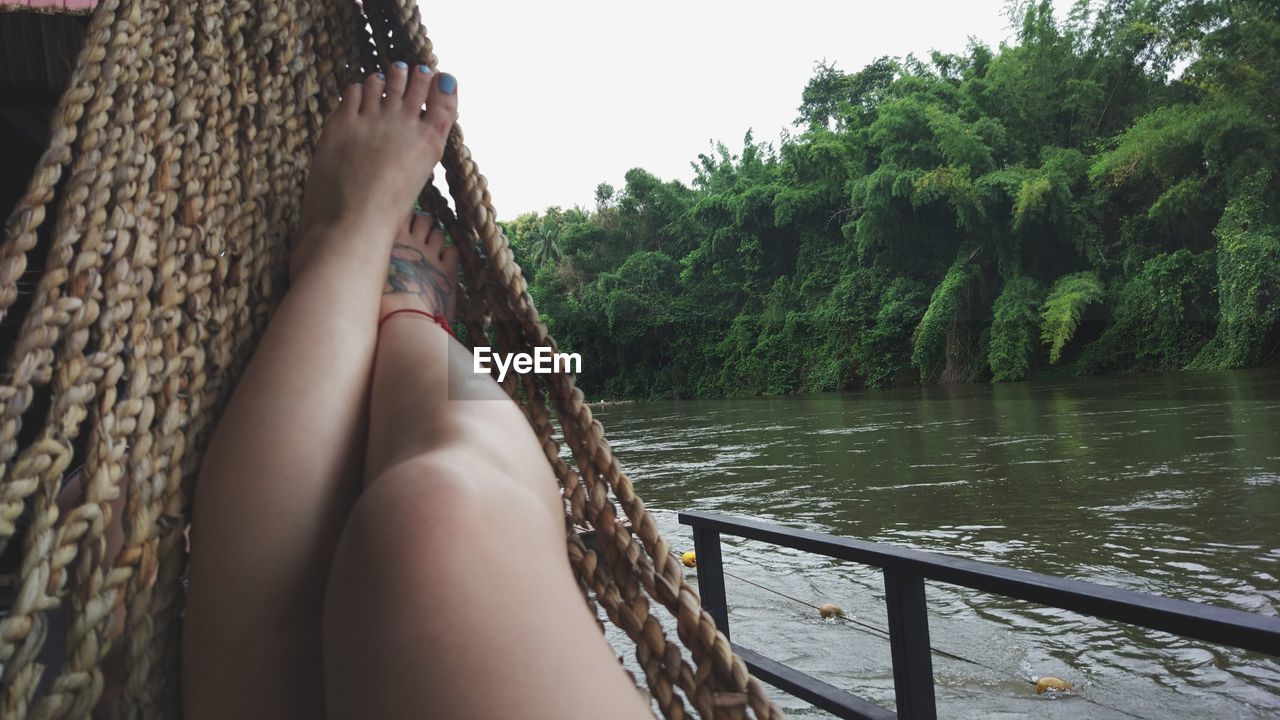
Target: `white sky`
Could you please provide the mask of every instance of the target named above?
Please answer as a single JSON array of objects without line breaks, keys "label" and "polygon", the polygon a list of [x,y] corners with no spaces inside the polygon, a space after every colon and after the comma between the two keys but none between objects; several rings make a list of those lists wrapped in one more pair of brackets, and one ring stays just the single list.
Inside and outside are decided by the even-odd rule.
[{"label": "white sky", "polygon": [[[1006,0],[789,0],[785,2],[750,0],[655,0],[644,4],[578,0],[496,0],[492,2],[418,0],[442,69],[459,78],[460,124],[481,172],[487,177],[499,218],[505,220],[552,205],[594,207],[594,189],[602,181],[621,189],[626,170],[641,166],[663,179],[691,180],[690,162],[719,140],[737,153],[746,130],[753,127],[756,141],[776,142],[781,130],[795,120],[803,89],[817,61],[824,59],[851,73],[882,55],[926,57],[930,49],[962,53],[970,36],[994,47],[1013,36],[1002,10]],[[1071,0],[1054,0],[1061,18]]]}]

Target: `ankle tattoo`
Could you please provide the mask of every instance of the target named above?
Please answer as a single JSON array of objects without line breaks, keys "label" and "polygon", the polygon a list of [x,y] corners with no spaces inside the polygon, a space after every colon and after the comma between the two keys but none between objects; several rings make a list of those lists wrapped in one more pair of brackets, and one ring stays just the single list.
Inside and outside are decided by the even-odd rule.
[{"label": "ankle tattoo", "polygon": [[383,295],[403,293],[417,295],[433,310],[442,314],[448,314],[450,310],[453,290],[449,281],[442,271],[429,262],[424,253],[417,249],[397,242],[392,249],[389,271]]}]

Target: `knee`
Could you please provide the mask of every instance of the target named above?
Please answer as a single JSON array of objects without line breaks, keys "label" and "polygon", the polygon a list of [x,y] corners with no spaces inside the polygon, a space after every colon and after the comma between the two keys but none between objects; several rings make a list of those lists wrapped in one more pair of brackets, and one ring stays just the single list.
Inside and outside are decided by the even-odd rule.
[{"label": "knee", "polygon": [[488,464],[459,454],[438,452],[400,463],[368,480],[350,515],[348,526],[364,526],[380,532],[400,532],[408,528],[422,532],[443,533],[461,533],[510,507],[525,508],[527,502],[543,502],[547,494],[558,494],[553,477],[546,483],[538,483],[536,489],[529,479],[497,471]]},{"label": "knee", "polygon": [[[364,612],[361,608],[378,607],[380,612],[416,612],[422,605],[437,602],[438,579],[473,572],[476,558],[487,557],[497,539],[546,525],[554,533],[556,520],[528,512],[533,498],[524,490],[510,491],[481,473],[439,462],[414,461],[393,467],[370,482],[349,515],[330,576],[326,615],[347,617]],[[403,608],[392,607],[405,598],[412,598],[412,604]]]},{"label": "knee", "polygon": [[524,527],[550,522],[557,527],[562,521],[563,507],[553,477],[547,483],[530,483],[527,478],[515,478],[494,471],[482,463],[472,463],[466,458],[437,453],[399,464],[370,479],[348,518],[343,543],[365,557],[406,559],[406,553],[412,553],[420,559],[494,531],[494,527],[509,524]]},{"label": "knee", "polygon": [[370,479],[354,506],[348,519],[348,533],[364,541],[375,539],[394,542],[423,541],[428,538],[413,538],[416,534],[429,532],[453,518],[467,517],[481,512],[487,498],[493,495],[492,488],[487,492],[475,476],[464,467],[446,460],[415,459],[395,466]]},{"label": "knee", "polygon": [[390,599],[403,596],[417,569],[437,566],[440,558],[457,546],[459,527],[479,522],[467,518],[479,515],[485,499],[484,490],[465,473],[417,462],[402,464],[382,474],[369,483],[354,505],[348,517],[330,575],[326,615],[348,617],[360,615],[368,606],[385,609]]}]

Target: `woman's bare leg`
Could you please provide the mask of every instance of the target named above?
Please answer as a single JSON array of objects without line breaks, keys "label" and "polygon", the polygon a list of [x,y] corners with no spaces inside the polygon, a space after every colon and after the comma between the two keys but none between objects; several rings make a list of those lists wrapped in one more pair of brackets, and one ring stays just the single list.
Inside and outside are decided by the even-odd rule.
[{"label": "woman's bare leg", "polygon": [[[523,414],[489,377],[472,374],[472,355],[433,321],[410,313],[388,318],[379,335],[372,390],[365,490],[353,510],[334,561],[325,608],[326,697],[331,718],[651,718],[639,694],[604,641],[573,580],[566,553],[564,511],[556,480]],[[420,226],[404,232],[396,247],[382,313],[411,307],[434,314],[447,311],[456,281],[456,256],[439,234]]]},{"label": "woman's bare leg", "polygon": [[[323,715],[321,612],[326,578],[341,529],[359,489],[369,379],[374,354],[380,292],[397,227],[440,156],[457,108],[453,98],[434,91],[430,74],[401,66],[347,89],[339,108],[327,123],[310,169],[289,288],[211,439],[197,483],[192,531],[191,591],[185,612],[183,678],[187,718],[311,718]],[[432,110],[423,115],[420,109],[431,93]]]}]

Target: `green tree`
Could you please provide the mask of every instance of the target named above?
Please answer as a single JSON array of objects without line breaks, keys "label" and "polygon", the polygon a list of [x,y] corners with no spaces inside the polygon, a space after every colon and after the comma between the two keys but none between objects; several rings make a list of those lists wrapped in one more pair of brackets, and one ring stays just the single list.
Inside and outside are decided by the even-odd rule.
[{"label": "green tree", "polygon": [[963,53],[879,59],[852,73],[821,62],[801,91],[796,132],[766,144],[747,132],[738,146],[716,142],[693,162],[693,183],[667,182],[638,167],[627,172],[623,186],[597,185],[594,211],[553,208],[503,224],[536,302],[563,346],[593,358],[580,382],[588,392],[643,397],[837,390],[913,382],[1006,381],[1055,374],[1255,365],[1276,362],[1280,351],[1280,185],[1280,5],[1270,0],[1079,0],[1060,18],[1049,0],[1020,0],[1009,5],[1017,39],[994,49],[973,42]]},{"label": "green tree", "polygon": [[525,238],[531,249],[531,261],[539,266],[557,262],[561,259],[561,250],[559,244],[559,227],[552,215],[546,215],[539,222],[528,230]]}]

